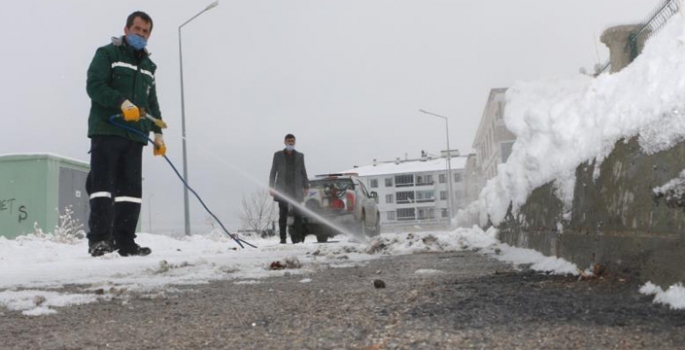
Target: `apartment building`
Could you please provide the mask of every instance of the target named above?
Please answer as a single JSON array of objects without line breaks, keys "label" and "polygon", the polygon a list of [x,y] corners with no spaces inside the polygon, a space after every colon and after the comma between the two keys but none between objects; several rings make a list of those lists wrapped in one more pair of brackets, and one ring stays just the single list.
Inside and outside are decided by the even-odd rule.
[{"label": "apartment building", "polygon": [[477,160],[481,173],[487,180],[497,176],[497,165],[506,162],[511,152],[513,144],[517,137],[510,131],[506,127],[504,123],[505,95],[507,88],[496,88],[491,90],[473,143],[473,147],[477,152]]},{"label": "apartment building", "polygon": [[507,88],[495,88],[490,91],[472,146],[476,151],[476,155],[471,155],[465,167],[465,185],[467,189],[465,199],[468,203],[477,199],[478,195],[489,179],[494,178],[497,174],[498,165],[506,162],[511,152],[516,136],[506,128],[504,121],[504,113],[506,104],[505,95]]},{"label": "apartment building", "polygon": [[[374,160],[373,164],[353,168],[345,171],[357,173],[364,182],[369,190],[378,193],[378,204],[381,215],[381,222],[384,232],[401,232],[412,230],[446,229],[450,227],[449,210],[449,192],[447,164],[447,157],[435,157],[422,152],[422,156],[417,159],[410,159],[378,162]],[[463,172],[466,158],[458,155],[458,151],[453,149],[451,161],[452,188],[454,203],[453,213],[467,204],[463,199],[464,195]]]}]

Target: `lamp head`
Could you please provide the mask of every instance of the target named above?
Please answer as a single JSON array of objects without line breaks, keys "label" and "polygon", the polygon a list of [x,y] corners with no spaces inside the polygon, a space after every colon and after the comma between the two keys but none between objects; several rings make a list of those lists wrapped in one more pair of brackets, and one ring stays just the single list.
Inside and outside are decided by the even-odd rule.
[{"label": "lamp head", "polygon": [[211,9],[217,6],[218,6],[219,2],[218,0],[215,1],[209,5],[207,7],[205,10],[206,11]]}]

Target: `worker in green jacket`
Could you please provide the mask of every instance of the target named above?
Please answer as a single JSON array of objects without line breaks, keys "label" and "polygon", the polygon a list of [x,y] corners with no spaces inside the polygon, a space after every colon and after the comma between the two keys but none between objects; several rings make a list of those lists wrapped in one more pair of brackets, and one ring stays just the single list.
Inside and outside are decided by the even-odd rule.
[{"label": "worker in green jacket", "polygon": [[[91,140],[91,167],[86,186],[90,198],[89,239],[89,253],[95,257],[116,251],[123,256],[143,256],[151,254],[151,249],[135,244],[135,232],[142,204],[142,150],[148,141],[146,135],[154,131],[153,155],[165,155],[166,149],[161,129],[144,116],[148,114],[161,119],[156,90],[155,77],[156,65],[150,60],[146,45],[152,30],[153,24],[151,16],[139,11],[128,16],[124,30],[125,36],[112,39],[112,43],[98,49],[89,67],[87,75],[87,92],[92,102],[88,123],[88,136]],[[109,118],[118,114],[114,121],[141,132],[139,134],[112,124]]]}]

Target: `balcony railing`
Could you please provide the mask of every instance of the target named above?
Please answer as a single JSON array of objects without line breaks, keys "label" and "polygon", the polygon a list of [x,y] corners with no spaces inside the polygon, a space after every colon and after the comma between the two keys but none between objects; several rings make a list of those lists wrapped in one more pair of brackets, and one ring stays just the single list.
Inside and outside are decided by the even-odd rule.
[{"label": "balcony railing", "polygon": [[435,202],[435,198],[423,198],[419,199],[416,199],[416,203],[420,203]]}]

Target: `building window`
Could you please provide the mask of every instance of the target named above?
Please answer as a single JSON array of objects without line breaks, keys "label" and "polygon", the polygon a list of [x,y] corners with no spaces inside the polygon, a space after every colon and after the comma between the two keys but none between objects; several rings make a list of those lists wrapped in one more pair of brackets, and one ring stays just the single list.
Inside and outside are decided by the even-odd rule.
[{"label": "building window", "polygon": [[405,191],[403,192],[397,192],[396,195],[396,201],[398,204],[409,203],[413,203],[414,201],[414,191]]},{"label": "building window", "polygon": [[444,174],[439,174],[439,183],[441,183],[441,184],[446,182],[446,175]]},{"label": "building window", "polygon": [[415,212],[415,208],[400,208],[402,209],[397,209],[396,214],[397,212],[397,220],[401,221],[404,220],[415,220],[416,218]]},{"label": "building window", "polygon": [[373,188],[378,188],[378,179],[370,179],[370,187]]},{"label": "building window", "polygon": [[385,202],[388,203],[392,203],[394,202],[393,195],[394,194],[389,194],[385,196]]},{"label": "building window", "polygon": [[435,217],[434,212],[434,208],[418,208],[418,220],[434,219]]},{"label": "building window", "polygon": [[499,119],[503,119],[505,106],[505,102],[503,101],[498,101],[496,113],[496,117]]},{"label": "building window", "polygon": [[386,213],[387,215],[387,219],[388,221],[392,221],[396,220],[396,212],[394,211],[390,211]]},{"label": "building window", "polygon": [[396,187],[404,187],[413,186],[414,184],[414,176],[412,175],[398,175],[396,176],[395,177],[395,181]]},{"label": "building window", "polygon": [[393,178],[385,178],[385,187],[393,187]]},{"label": "building window", "polygon": [[446,208],[442,208],[441,210],[441,214],[442,218],[447,218],[448,216],[448,212]]},{"label": "building window", "polygon": [[453,173],[454,181],[455,182],[461,182],[462,180],[462,174],[460,173],[455,173],[454,175]]},{"label": "building window", "polygon": [[434,191],[416,191],[416,202],[419,203],[430,202],[434,202],[435,200]]},{"label": "building window", "polygon": [[447,200],[447,191],[440,191],[440,200]]},{"label": "building window", "polygon": [[417,175],[416,180],[416,185],[418,186],[429,185],[433,185],[433,176],[431,175]]}]

